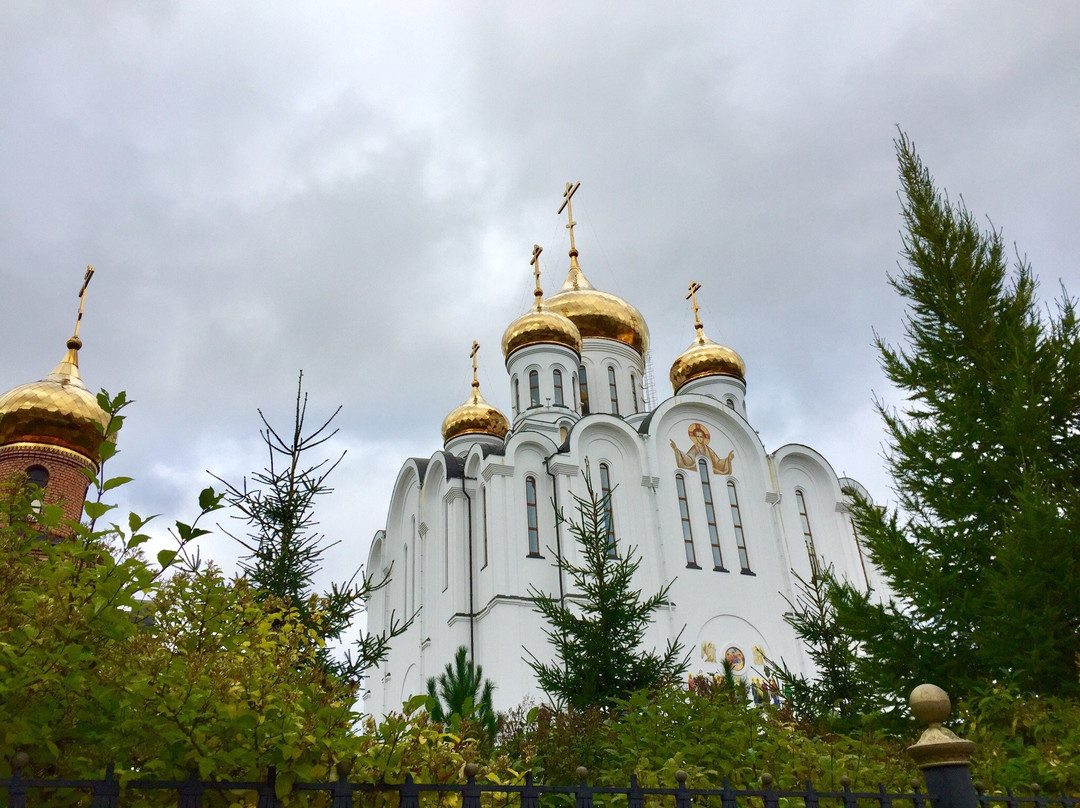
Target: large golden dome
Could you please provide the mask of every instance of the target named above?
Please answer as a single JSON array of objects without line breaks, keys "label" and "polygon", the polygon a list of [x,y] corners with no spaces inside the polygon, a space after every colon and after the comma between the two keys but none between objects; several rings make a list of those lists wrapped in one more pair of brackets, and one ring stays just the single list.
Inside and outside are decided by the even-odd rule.
[{"label": "large golden dome", "polygon": [[76,336],[67,342],[67,355],[45,379],[16,387],[0,396],[0,446],[23,441],[64,447],[97,462],[100,447],[109,416],[98,404],[95,396],[84,385],[79,372],[77,352],[82,343]]},{"label": "large golden dome", "polygon": [[641,313],[633,306],[619,297],[595,289],[583,274],[577,260],[577,251],[572,248],[570,270],[561,291],[545,301],[548,307],[570,319],[577,328],[582,338],[604,338],[619,341],[629,346],[643,356],[649,348],[649,332]]},{"label": "large golden dome", "polygon": [[692,380],[708,376],[726,376],[736,378],[745,382],[745,362],[737,352],[710,339],[705,334],[699,322],[696,326],[697,331],[694,341],[674,362],[670,371],[670,378],[673,389],[677,393],[684,385]]}]

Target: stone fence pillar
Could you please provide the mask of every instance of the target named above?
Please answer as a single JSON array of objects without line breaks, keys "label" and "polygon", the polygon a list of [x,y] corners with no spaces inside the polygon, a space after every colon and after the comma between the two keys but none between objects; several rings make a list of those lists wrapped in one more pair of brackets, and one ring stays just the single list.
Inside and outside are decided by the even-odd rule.
[{"label": "stone fence pillar", "polygon": [[942,725],[951,712],[951,702],[946,692],[933,684],[922,684],[912,691],[909,701],[912,712],[916,719],[928,725],[917,743],[908,747],[907,751],[923,771],[928,794],[933,798],[935,808],[978,808],[978,802],[970,771],[970,759],[975,747],[973,742],[961,738]]}]

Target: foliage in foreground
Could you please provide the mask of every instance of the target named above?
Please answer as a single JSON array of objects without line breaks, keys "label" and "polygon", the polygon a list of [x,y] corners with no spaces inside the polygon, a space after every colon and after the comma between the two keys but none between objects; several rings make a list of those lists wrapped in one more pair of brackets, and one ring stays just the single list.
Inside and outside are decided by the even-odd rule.
[{"label": "foliage in foreground", "polygon": [[[278,432],[259,409],[262,426],[259,433],[268,453],[267,467],[236,484],[213,475],[224,487],[224,500],[237,511],[236,518],[248,525],[247,537],[232,536],[249,552],[240,562],[241,569],[260,599],[272,599],[295,611],[301,624],[323,642],[336,641],[363,611],[371,594],[390,583],[389,572],[380,578],[357,569],[347,580],[332,583],[330,589],[320,594],[314,589],[314,577],[321,571],[325,553],[337,544],[318,531],[315,506],[319,498],[333,492],[327,481],[345,454],[332,461],[328,457],[307,466],[309,453],[337,435],[337,428],[331,428],[340,406],[316,429],[305,431],[308,398],[302,387],[303,373],[299,375],[292,432]],[[387,631],[380,633],[364,633],[342,659],[336,659],[323,649],[316,653],[317,662],[338,676],[355,683],[361,679],[365,670],[385,659],[391,640],[408,629],[411,619],[399,619],[392,613]]]},{"label": "foliage in foreground", "polygon": [[837,601],[838,616],[865,651],[856,670],[858,680],[882,700],[923,681],[934,681],[962,699],[995,682],[1013,682],[1021,692],[1045,696],[1080,693],[1080,600],[1070,590],[1080,573],[1080,327],[1073,302],[1064,292],[1054,308],[1043,312],[1036,296],[1036,282],[1024,261],[1010,270],[1001,233],[981,230],[964,204],[953,204],[937,187],[906,136],[897,141],[905,229],[902,267],[891,283],[908,304],[904,343],[897,348],[877,339],[885,374],[907,399],[899,411],[879,404],[887,433],[886,459],[898,498],[898,509],[884,511],[857,497],[853,514],[858,531],[898,599],[884,606],[848,587]]},{"label": "foliage in foreground", "polygon": [[456,651],[454,661],[446,665],[441,675],[427,679],[427,695],[426,706],[433,720],[448,725],[459,732],[463,720],[477,724],[487,740],[493,739],[498,730],[499,718],[493,707],[494,683],[483,676],[483,667],[475,664],[468,656],[468,647],[460,646]]},{"label": "foliage in foreground", "polygon": [[633,546],[617,548],[609,526],[610,492],[601,497],[594,491],[586,464],[586,497],[574,496],[578,517],[577,521],[558,513],[558,522],[567,524],[582,561],[576,564],[567,556],[554,550],[555,564],[571,581],[567,599],[530,587],[534,607],[547,624],[546,635],[556,654],[552,663],[542,663],[530,652],[528,661],[536,675],[538,685],[558,704],[574,708],[609,707],[612,702],[639,690],[677,681],[687,667],[679,637],[669,641],[663,652],[642,650],[641,643],[655,612],[666,604],[670,583],[644,600],[632,581],[641,561]]}]

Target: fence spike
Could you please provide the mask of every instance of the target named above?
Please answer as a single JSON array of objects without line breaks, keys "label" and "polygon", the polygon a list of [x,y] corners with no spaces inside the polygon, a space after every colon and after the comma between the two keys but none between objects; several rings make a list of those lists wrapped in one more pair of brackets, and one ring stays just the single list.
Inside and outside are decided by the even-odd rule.
[{"label": "fence spike", "polygon": [[539,792],[533,781],[533,774],[531,770],[525,773],[525,785],[521,795],[521,808],[539,808]]},{"label": "fence spike", "polygon": [[113,763],[109,763],[106,768],[105,776],[103,780],[95,782],[93,787],[90,808],[118,808],[119,794],[120,787],[114,776],[115,768]]}]

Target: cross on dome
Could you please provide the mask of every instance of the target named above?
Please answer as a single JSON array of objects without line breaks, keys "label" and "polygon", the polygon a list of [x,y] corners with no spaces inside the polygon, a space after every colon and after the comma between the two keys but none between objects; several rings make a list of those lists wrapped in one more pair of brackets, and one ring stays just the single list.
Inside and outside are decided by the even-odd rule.
[{"label": "cross on dome", "polygon": [[695,329],[699,331],[703,329],[699,314],[700,307],[697,301],[696,293],[702,288],[700,284],[692,280],[689,285],[689,292],[685,298],[692,301],[692,308],[695,319]]},{"label": "cross on dome", "polygon": [[580,181],[575,184],[567,182],[564,194],[564,200],[558,211],[560,215],[565,208],[568,214],[568,223],[566,226],[570,233],[570,256],[573,257],[579,255],[575,245],[574,232],[574,228],[577,223],[573,220],[571,199],[580,186]]}]

